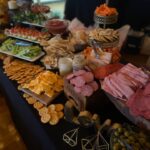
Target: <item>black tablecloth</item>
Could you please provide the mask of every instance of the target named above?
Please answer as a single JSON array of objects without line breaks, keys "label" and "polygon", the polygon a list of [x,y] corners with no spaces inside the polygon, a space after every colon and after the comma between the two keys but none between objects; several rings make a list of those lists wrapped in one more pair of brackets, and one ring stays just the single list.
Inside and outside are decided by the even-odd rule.
[{"label": "black tablecloth", "polygon": [[[62,138],[64,133],[68,131],[79,127],[80,126],[75,125],[64,120],[60,121],[56,126],[52,126],[48,124],[42,124],[40,121],[40,117],[39,117],[37,112],[33,107],[28,104],[22,96],[22,92],[18,91],[17,88],[17,84],[8,79],[8,77],[3,73],[2,64],[0,61],[0,84],[1,90],[6,96],[7,102],[11,112],[14,121],[28,149],[35,150],[71,150],[69,149],[76,150],[80,150],[81,148],[81,139],[90,135],[94,133],[92,128],[85,128],[81,127],[79,129],[79,134],[78,145],[75,147],[71,147],[65,143],[63,142]],[[95,97],[97,98],[93,99],[93,105],[91,102],[91,107],[93,112],[99,113],[102,120],[109,118],[110,118],[114,121],[124,122],[126,119],[114,106],[108,99],[106,95],[101,91],[100,97]],[[64,95],[65,94],[61,94],[55,101],[54,99],[54,103],[60,102],[64,103],[66,99]]]}]

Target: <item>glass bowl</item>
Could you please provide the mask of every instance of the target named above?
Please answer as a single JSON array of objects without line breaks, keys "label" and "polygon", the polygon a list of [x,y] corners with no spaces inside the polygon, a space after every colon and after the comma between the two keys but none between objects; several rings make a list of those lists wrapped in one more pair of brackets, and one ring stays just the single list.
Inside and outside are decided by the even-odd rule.
[{"label": "glass bowl", "polygon": [[57,19],[50,19],[52,20],[48,20],[45,24],[46,29],[47,28],[49,32],[55,35],[58,34],[62,34],[67,30],[69,23],[67,20]]}]

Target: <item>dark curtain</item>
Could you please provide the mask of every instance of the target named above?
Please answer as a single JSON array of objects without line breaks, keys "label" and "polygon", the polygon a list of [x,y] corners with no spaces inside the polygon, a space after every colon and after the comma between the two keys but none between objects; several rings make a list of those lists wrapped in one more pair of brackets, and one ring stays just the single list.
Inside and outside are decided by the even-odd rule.
[{"label": "dark curtain", "polygon": [[[145,26],[146,25],[150,24],[150,0],[110,0],[110,6],[116,7],[119,13],[118,27],[119,26],[121,26],[125,24],[130,24],[133,28],[138,29]],[[105,2],[104,0],[66,0],[65,11],[65,18],[71,20],[76,17],[81,21],[87,26],[91,25],[94,23],[93,20],[93,14],[96,7]]]}]

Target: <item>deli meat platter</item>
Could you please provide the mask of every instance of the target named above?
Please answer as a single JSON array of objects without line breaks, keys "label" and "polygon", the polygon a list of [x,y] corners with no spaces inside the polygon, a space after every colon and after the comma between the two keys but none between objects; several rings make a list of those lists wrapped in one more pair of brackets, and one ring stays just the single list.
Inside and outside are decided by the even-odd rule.
[{"label": "deli meat platter", "polygon": [[150,130],[150,121],[145,119],[146,118],[144,118],[140,116],[134,117],[136,116],[131,115],[127,106],[125,106],[125,103],[118,99],[105,92],[105,93],[108,97],[110,100],[121,113],[126,117],[133,123],[139,126],[148,130]]}]

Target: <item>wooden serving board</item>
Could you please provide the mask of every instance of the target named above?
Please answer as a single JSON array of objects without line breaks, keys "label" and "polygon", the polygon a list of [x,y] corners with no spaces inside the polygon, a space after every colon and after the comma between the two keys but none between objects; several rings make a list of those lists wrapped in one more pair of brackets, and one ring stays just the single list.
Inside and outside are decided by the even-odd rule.
[{"label": "wooden serving board", "polygon": [[39,95],[27,89],[20,87],[19,86],[19,90],[22,91],[27,94],[33,97],[37,100],[41,102],[42,103],[47,106],[48,105],[58,96],[63,92],[61,92],[56,94],[52,97],[50,97],[44,94]]}]

